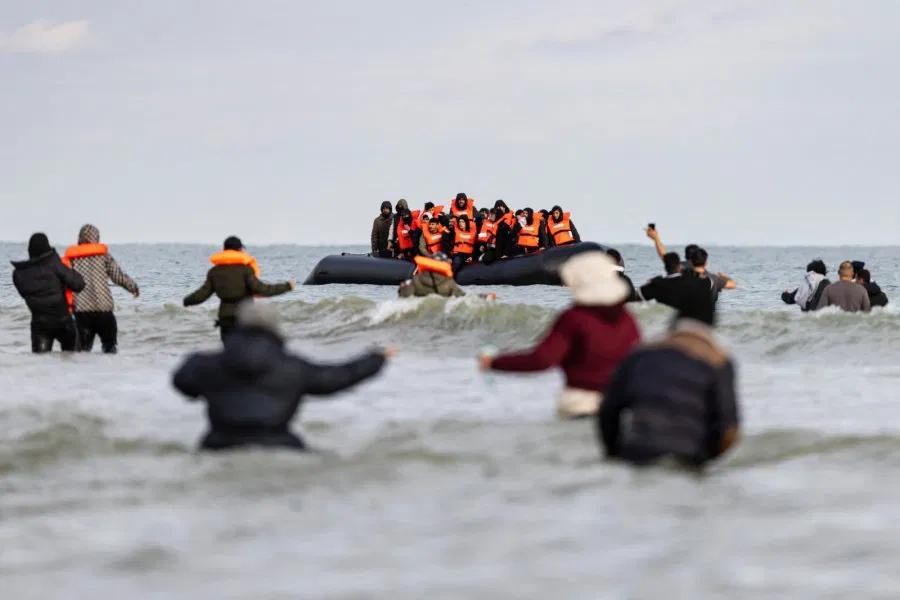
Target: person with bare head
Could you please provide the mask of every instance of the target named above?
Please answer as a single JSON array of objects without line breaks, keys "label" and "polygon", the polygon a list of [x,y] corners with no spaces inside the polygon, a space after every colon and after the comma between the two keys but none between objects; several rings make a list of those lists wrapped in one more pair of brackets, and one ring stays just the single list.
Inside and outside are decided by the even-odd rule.
[{"label": "person with bare head", "polygon": [[831,306],[838,306],[841,310],[849,312],[867,312],[871,310],[871,303],[866,289],[854,280],[854,267],[850,261],[843,261],[840,266],[838,272],[839,280],[826,288],[820,300],[818,307],[823,308]]}]

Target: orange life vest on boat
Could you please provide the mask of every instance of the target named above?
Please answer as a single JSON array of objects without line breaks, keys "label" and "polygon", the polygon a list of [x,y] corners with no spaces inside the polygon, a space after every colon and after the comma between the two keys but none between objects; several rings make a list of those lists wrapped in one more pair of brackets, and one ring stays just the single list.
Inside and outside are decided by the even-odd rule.
[{"label": "orange life vest on boat", "polygon": [[470,221],[473,221],[475,216],[474,207],[474,200],[470,198],[467,201],[466,208],[462,209],[458,209],[455,200],[451,203],[451,214],[454,219],[457,219],[459,216],[466,215]]},{"label": "orange life vest on boat", "polygon": [[539,248],[539,233],[541,221],[538,215],[535,215],[532,220],[533,221],[531,225],[528,224],[522,225],[519,233],[517,242],[518,246],[525,248]]},{"label": "orange life vest on boat", "polygon": [[[64,265],[72,269],[72,260],[98,256],[108,255],[108,248],[105,244],[97,243],[85,243],[68,247],[61,260]],[[73,291],[67,288],[65,294],[68,307],[71,314],[75,309],[75,296]]]},{"label": "orange life vest on boat", "polygon": [[516,218],[513,212],[506,212],[503,216],[498,222],[505,222],[511,231],[515,226],[516,222]]},{"label": "orange life vest on boat", "polygon": [[444,234],[442,232],[432,233],[427,229],[423,229],[422,234],[423,238],[425,239],[426,247],[429,253],[433,254],[442,251],[443,239]]},{"label": "orange life vest on boat", "polygon": [[224,250],[211,256],[210,261],[214,266],[235,265],[245,265],[251,267],[256,277],[260,278],[260,268],[255,258],[246,252],[237,250]]},{"label": "orange life vest on boat", "polygon": [[474,246],[476,235],[473,229],[473,225],[470,225],[470,229],[467,231],[457,228],[455,232],[453,254],[472,254],[474,251]]},{"label": "orange life vest on boat", "polygon": [[555,245],[559,246],[574,242],[575,240],[571,227],[570,220],[570,213],[564,212],[560,221],[554,221],[552,215],[548,220],[548,231],[554,241]]},{"label": "orange life vest on boat", "polygon": [[435,205],[431,210],[432,215],[433,217],[437,217],[443,213],[445,206],[443,205]]},{"label": "orange life vest on boat", "polygon": [[488,220],[484,220],[481,225],[477,238],[479,244],[492,244],[495,242],[496,238],[497,229],[499,225],[499,221],[492,222]]},{"label": "orange life vest on boat", "polygon": [[422,256],[417,256],[414,260],[417,267],[416,272],[417,274],[427,272],[431,272],[442,275],[449,278],[453,277],[452,267],[449,263]]},{"label": "orange life vest on boat", "polygon": [[397,233],[398,247],[400,251],[410,250],[413,246],[413,233],[415,230],[413,225],[408,224],[401,220],[398,224],[397,229]]}]

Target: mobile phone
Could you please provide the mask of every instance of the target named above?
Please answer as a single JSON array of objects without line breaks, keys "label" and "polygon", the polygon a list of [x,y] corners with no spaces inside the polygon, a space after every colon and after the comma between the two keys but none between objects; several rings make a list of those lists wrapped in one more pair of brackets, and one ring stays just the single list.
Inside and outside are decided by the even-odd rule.
[{"label": "mobile phone", "polygon": [[649,223],[648,225],[648,229],[655,230],[655,223]]}]

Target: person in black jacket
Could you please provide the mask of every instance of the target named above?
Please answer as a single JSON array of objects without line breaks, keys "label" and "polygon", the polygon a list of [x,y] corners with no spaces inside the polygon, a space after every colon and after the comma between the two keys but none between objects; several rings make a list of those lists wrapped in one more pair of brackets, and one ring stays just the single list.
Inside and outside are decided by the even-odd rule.
[{"label": "person in black jacket", "polygon": [[216,450],[246,446],[284,447],[304,451],[305,443],[289,427],[305,395],[327,395],[344,390],[378,373],[393,350],[370,352],[344,364],[332,365],[315,364],[287,352],[284,340],[279,330],[274,306],[260,302],[244,302],[238,310],[238,326],[225,340],[224,351],[191,355],[173,376],[173,386],[192,400],[202,398],[206,401],[209,430],[200,443],[201,449]]},{"label": "person in black jacket", "polygon": [[887,305],[889,301],[887,296],[882,290],[879,285],[871,280],[871,275],[870,271],[864,268],[860,268],[856,273],[856,281],[865,288],[869,296],[871,307],[883,307]]},{"label": "person in black jacket", "polygon": [[36,233],[31,236],[28,246],[29,259],[24,261],[13,261],[13,282],[18,292],[23,298],[32,314],[31,329],[32,352],[37,353],[51,352],[54,340],[59,342],[62,351],[75,351],[79,348],[76,325],[71,313],[66,291],[79,292],[85,288],[85,282],[81,275],[64,265],[44,233]]},{"label": "person in black jacket", "polygon": [[598,435],[608,457],[627,461],[637,465],[652,464],[667,456],[688,465],[698,467],[720,456],[736,442],[739,430],[739,416],[735,387],[735,368],[727,355],[715,342],[709,325],[690,319],[680,319],[669,336],[659,343],[639,349],[621,363],[606,392],[598,418]]}]

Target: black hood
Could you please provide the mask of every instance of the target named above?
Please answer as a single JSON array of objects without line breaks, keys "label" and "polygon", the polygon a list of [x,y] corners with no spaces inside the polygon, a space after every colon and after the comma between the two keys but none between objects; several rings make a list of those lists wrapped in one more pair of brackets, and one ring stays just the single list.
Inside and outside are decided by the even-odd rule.
[{"label": "black hood", "polygon": [[11,263],[16,269],[25,268],[36,265],[42,264],[51,260],[59,260],[56,250],[51,248],[50,250],[38,256],[24,260],[18,261],[11,261]]},{"label": "black hood", "polygon": [[233,372],[251,378],[267,372],[284,354],[284,343],[282,339],[270,331],[259,328],[238,328],[226,337],[224,344],[224,351],[222,356],[223,366]]}]

